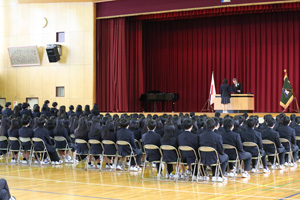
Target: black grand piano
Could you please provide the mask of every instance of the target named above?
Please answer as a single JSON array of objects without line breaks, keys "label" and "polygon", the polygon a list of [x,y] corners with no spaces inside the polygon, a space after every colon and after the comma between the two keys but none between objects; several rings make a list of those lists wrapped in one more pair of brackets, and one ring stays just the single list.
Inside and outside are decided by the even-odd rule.
[{"label": "black grand piano", "polygon": [[140,100],[142,103],[142,108],[144,112],[146,111],[148,102],[153,103],[153,112],[156,112],[156,103],[158,102],[162,102],[162,110],[164,113],[165,109],[165,102],[172,102],[172,112],[174,112],[174,110],[175,102],[178,101],[179,97],[179,94],[176,93],[162,92],[155,90],[154,91],[150,91],[146,93],[141,95]]}]

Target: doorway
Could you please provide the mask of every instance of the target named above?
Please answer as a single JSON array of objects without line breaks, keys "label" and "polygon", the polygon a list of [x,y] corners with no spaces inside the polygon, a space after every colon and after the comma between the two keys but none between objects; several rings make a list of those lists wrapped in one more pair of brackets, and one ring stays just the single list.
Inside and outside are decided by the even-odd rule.
[{"label": "doorway", "polygon": [[34,105],[37,104],[38,104],[38,98],[36,97],[29,97],[31,98],[26,98],[26,101],[29,105],[31,110],[32,110]]}]

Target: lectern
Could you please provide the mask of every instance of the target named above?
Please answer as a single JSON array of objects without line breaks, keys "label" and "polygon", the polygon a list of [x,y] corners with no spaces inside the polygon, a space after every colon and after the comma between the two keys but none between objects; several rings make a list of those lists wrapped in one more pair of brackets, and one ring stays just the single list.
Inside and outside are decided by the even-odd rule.
[{"label": "lectern", "polygon": [[[227,109],[229,113],[249,112],[253,112],[254,110],[254,94],[233,94],[231,95],[230,104],[227,105]],[[221,96],[220,94],[216,94],[214,104],[214,110],[217,112],[222,112],[223,110],[223,106],[221,103]]]}]

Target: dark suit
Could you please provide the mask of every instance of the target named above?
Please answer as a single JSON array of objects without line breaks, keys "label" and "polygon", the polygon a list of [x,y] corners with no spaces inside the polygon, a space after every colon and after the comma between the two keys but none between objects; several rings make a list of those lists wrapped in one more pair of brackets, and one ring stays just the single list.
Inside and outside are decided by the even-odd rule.
[{"label": "dark suit", "polygon": [[[192,147],[195,151],[197,156],[197,154],[199,146],[199,139],[198,135],[192,133],[188,131],[184,131],[184,132],[180,134],[177,138],[177,139],[178,146],[187,146]],[[196,158],[193,152],[181,152],[182,161],[185,162],[187,162],[189,164],[194,163]]]},{"label": "dark suit", "polygon": [[32,115],[33,118],[40,117],[40,112],[33,112]]},{"label": "dark suit", "polygon": [[[232,84],[232,89],[235,95],[236,94],[243,94],[243,89],[241,84],[239,83],[237,83],[237,87],[235,84]],[[240,90],[240,92],[236,91],[239,90]]]},{"label": "dark suit", "polygon": [[[244,160],[245,171],[250,171],[251,167],[251,159],[252,157],[250,153],[245,151],[244,151],[240,135],[231,131],[228,131],[223,134],[222,133],[223,144],[226,144],[234,146],[237,149],[239,157],[240,160]],[[225,149],[224,151],[228,156],[230,160],[235,160],[237,155],[236,154],[235,150],[231,149]],[[233,169],[233,167],[232,163],[229,163],[230,169]]]},{"label": "dark suit", "polygon": [[[280,141],[280,138],[279,133],[272,129],[268,127],[269,128],[264,129],[261,133],[262,139],[265,140],[269,140],[275,143],[277,150],[278,154],[279,152],[280,165],[284,164],[284,161],[285,149],[282,145]],[[274,154],[275,150],[274,145],[263,145],[264,150],[265,150],[267,155],[272,154]],[[274,157],[270,157],[273,162]]]},{"label": "dark suit", "polygon": [[[295,130],[287,125],[282,125],[278,127],[277,130],[278,131],[281,138],[284,138],[290,141],[291,144],[291,148],[293,152],[294,162],[296,162],[297,156],[298,150],[299,152],[299,147],[296,145]],[[283,145],[285,148],[286,152],[291,150],[290,149],[288,143],[283,143]],[[288,160],[288,156],[286,153],[286,163]]]},{"label": "dark suit", "polygon": [[[228,155],[224,152],[222,136],[212,131],[208,131],[207,129],[207,131],[201,134],[200,137],[200,147],[205,146],[211,147],[215,149],[216,150],[218,154],[219,160],[221,164],[222,173],[225,174],[226,168],[228,164]],[[209,165],[213,164],[217,162],[217,158],[215,152],[201,152],[201,160],[204,165]],[[213,177],[215,174],[215,167],[212,168],[213,172]]]},{"label": "dark suit", "polygon": [[[20,128],[18,134],[19,132],[19,137],[30,138],[32,138],[34,135],[33,130],[30,128],[22,126],[24,127]],[[29,142],[24,143],[22,142],[23,149],[26,150],[30,150],[31,148],[31,143]]]},{"label": "dark suit", "polygon": [[13,112],[11,109],[7,108],[6,108],[2,111],[2,115],[5,115],[9,117],[10,116],[14,113]]},{"label": "dark suit", "polygon": [[[142,138],[143,144],[144,145],[150,144],[153,145],[157,145],[155,146],[159,147],[161,146],[160,139],[161,141],[161,136],[155,132],[153,131],[148,131],[147,133],[143,134]],[[160,160],[161,156],[159,150],[147,150],[146,148],[146,158],[149,162],[156,161]]]},{"label": "dark suit", "polygon": [[[48,130],[44,128],[39,127],[34,130],[34,137],[36,137],[42,139],[44,141],[45,145],[50,157],[51,161],[59,161],[59,157],[58,156],[55,148],[51,145],[51,141],[49,135]],[[34,149],[40,151],[44,150],[43,144],[40,142],[35,142],[34,145]]]},{"label": "dark suit", "polygon": [[[260,155],[262,156],[262,160],[264,168],[266,168],[267,167],[266,154],[264,150],[263,149],[261,133],[256,131],[255,130],[251,128],[247,128],[241,135],[242,142],[252,142],[258,145],[258,147],[260,151]],[[254,157],[258,156],[258,149],[255,147],[244,147],[244,150],[251,153],[252,157]],[[252,160],[252,167],[255,168],[257,163],[257,160]]]},{"label": "dark suit", "polygon": [[[122,140],[122,141],[126,141],[131,144],[132,149],[137,156],[136,161],[137,159],[137,163],[135,163],[134,159],[131,159],[131,165],[141,165],[141,160],[142,152],[140,149],[136,148],[136,145],[134,139],[134,133],[129,130],[125,128],[121,128],[121,129],[117,131],[117,141]],[[129,146],[118,145],[119,153],[122,157],[129,155],[130,155],[130,150]]]},{"label": "dark suit", "polygon": [[32,115],[31,110],[26,109],[22,109],[20,112],[20,115],[21,117],[26,114],[27,116],[32,117]]},{"label": "dark suit", "polygon": [[[296,124],[292,127],[295,129],[295,134],[296,136],[300,136],[300,125]],[[299,148],[300,148],[300,141],[296,140],[296,143]],[[299,160],[300,158],[300,151],[298,154],[299,159],[298,157]]]}]

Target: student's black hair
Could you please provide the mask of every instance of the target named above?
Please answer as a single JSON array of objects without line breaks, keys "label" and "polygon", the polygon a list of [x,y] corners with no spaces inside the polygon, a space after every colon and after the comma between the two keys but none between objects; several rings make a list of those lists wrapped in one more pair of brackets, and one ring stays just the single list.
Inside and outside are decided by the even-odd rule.
[{"label": "student's black hair", "polygon": [[15,129],[19,129],[20,127],[20,123],[18,119],[16,118],[15,118],[11,120],[11,124],[9,130],[11,131]]},{"label": "student's black hair", "polygon": [[269,127],[273,127],[275,123],[275,119],[273,118],[269,118],[266,122],[267,126]]},{"label": "student's black hair", "polygon": [[29,115],[24,114],[21,119],[21,123],[24,127],[25,126],[31,123],[31,117],[27,116]]},{"label": "student's black hair", "polygon": [[84,137],[84,135],[88,133],[89,129],[89,128],[88,124],[87,119],[86,117],[81,117],[78,122],[78,126],[75,130],[74,135],[75,133],[75,137],[79,137],[80,138]]},{"label": "student's black hair", "polygon": [[44,117],[39,117],[36,122],[37,122],[38,127],[42,128],[44,126],[45,122],[46,122]]},{"label": "student's black hair", "polygon": [[11,104],[11,102],[6,102],[5,105],[6,108],[10,106]]},{"label": "student's black hair", "polygon": [[227,84],[228,82],[229,81],[225,78],[224,80],[223,78],[223,84]]},{"label": "student's black hair", "polygon": [[185,119],[182,124],[184,129],[186,130],[191,128],[193,126],[193,122],[192,119],[188,118],[189,119]]},{"label": "student's black hair", "polygon": [[97,103],[94,103],[93,107],[91,111],[92,114],[96,116],[100,114],[99,107]]},{"label": "student's black hair", "polygon": [[220,125],[219,124],[219,118],[214,117],[213,120],[214,118],[216,126]]},{"label": "student's black hair", "polygon": [[100,119],[98,118],[93,118],[89,133],[89,136],[93,137],[97,137],[97,136],[101,135]]},{"label": "student's black hair", "polygon": [[49,104],[50,103],[49,100],[45,100],[44,103],[45,104]]},{"label": "student's black hair", "polygon": [[82,106],[81,105],[77,105],[76,110],[76,112],[82,112]]},{"label": "student's black hair", "polygon": [[50,119],[48,120],[47,121],[45,127],[45,128],[49,130],[53,130],[56,126],[56,123],[54,119]]},{"label": "student's black hair", "polygon": [[293,121],[295,120],[296,116],[295,114],[291,114],[290,116],[290,120]]},{"label": "student's black hair", "polygon": [[149,130],[154,130],[155,129],[157,125],[156,121],[151,119],[150,121],[149,119],[147,126]]},{"label": "student's black hair", "polygon": [[23,103],[22,105],[22,109],[27,109],[28,108],[28,104],[27,103]]},{"label": "student's black hair", "polygon": [[129,123],[128,119],[123,118],[123,119],[120,120],[120,124],[119,124],[121,128],[126,128],[129,124]]},{"label": "student's black hair", "polygon": [[19,106],[15,106],[13,110],[13,116],[16,117],[20,116],[20,107]]},{"label": "student's black hair", "polygon": [[255,122],[256,123],[254,118],[249,118],[246,122],[248,128],[252,128],[255,126]]},{"label": "student's black hair", "polygon": [[219,118],[221,114],[219,113],[221,112],[216,112],[215,115],[215,117]]},{"label": "student's black hair", "polygon": [[69,108],[69,110],[73,111],[74,110],[74,106],[72,105],[70,105]]},{"label": "student's black hair", "polygon": [[228,118],[224,120],[224,127],[225,131],[228,131],[226,132],[230,131],[230,130],[234,125],[234,121],[230,118]]},{"label": "student's black hair", "polygon": [[212,118],[208,118],[206,121],[206,128],[208,131],[212,131],[216,126],[215,120]]},{"label": "student's black hair", "polygon": [[295,121],[299,126],[300,122],[300,116],[298,116],[295,118]]},{"label": "student's black hair", "polygon": [[57,114],[57,116],[63,118],[67,118],[66,109],[66,108],[63,104],[62,107],[61,105]]},{"label": "student's black hair", "polygon": [[162,141],[169,142],[167,141],[171,141],[172,138],[176,137],[175,132],[176,134],[175,130],[176,130],[174,125],[172,124],[168,124],[166,125],[165,125],[164,129],[164,133],[162,137]]},{"label": "student's black hair", "polygon": [[52,105],[54,107],[55,107],[59,104],[57,102],[53,102]]},{"label": "student's black hair", "polygon": [[40,112],[40,108],[38,104],[34,104],[33,108],[33,112]]},{"label": "student's black hair", "polygon": [[290,122],[290,118],[288,116],[284,116],[282,119],[282,124],[284,125],[288,125]]},{"label": "student's black hair", "polygon": [[90,106],[89,105],[85,105],[84,111],[83,114],[87,116],[88,115],[91,113],[90,108]]},{"label": "student's black hair", "polygon": [[139,123],[136,119],[132,119],[129,124],[129,129],[131,130],[135,130],[139,129]]}]

